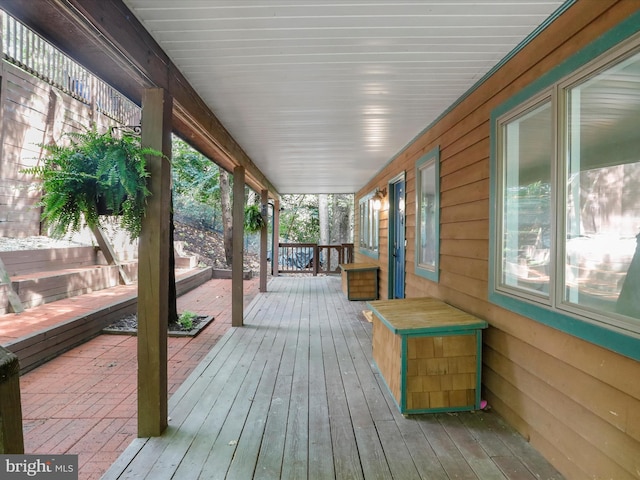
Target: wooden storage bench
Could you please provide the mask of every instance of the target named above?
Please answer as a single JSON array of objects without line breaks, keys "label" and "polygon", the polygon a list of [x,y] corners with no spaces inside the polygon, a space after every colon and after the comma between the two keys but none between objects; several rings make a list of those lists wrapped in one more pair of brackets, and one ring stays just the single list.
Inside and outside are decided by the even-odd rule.
[{"label": "wooden storage bench", "polygon": [[480,408],[482,330],[488,326],[486,322],[433,298],[404,299],[373,301],[368,304],[373,313],[373,358],[402,414],[474,410]]},{"label": "wooden storage bench", "polygon": [[343,291],[349,300],[374,300],[378,298],[378,272],[379,268],[377,264],[359,263],[351,263],[347,264],[340,264],[342,275],[342,287]]}]

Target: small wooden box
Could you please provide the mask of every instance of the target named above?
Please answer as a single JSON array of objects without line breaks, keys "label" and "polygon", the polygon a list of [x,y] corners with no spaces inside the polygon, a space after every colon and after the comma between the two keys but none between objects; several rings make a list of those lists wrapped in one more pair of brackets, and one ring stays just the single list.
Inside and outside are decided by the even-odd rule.
[{"label": "small wooden box", "polygon": [[369,303],[373,315],[373,358],[402,414],[472,410],[480,408],[482,329],[487,328],[487,323],[473,316],[432,298],[419,298],[376,301]]},{"label": "small wooden box", "polygon": [[374,300],[378,298],[378,265],[361,263],[352,263],[348,264],[339,264],[342,271],[342,287],[343,291],[349,300]]}]

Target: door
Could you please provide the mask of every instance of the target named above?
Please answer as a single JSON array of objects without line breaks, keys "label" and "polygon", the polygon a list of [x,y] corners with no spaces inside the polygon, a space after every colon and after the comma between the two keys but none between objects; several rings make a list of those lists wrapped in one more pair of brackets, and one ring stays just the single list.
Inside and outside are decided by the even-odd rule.
[{"label": "door", "polygon": [[391,266],[393,287],[392,288],[392,298],[404,298],[405,276],[405,181],[402,179],[392,184],[391,184],[393,196],[392,213],[391,251],[392,257]]}]

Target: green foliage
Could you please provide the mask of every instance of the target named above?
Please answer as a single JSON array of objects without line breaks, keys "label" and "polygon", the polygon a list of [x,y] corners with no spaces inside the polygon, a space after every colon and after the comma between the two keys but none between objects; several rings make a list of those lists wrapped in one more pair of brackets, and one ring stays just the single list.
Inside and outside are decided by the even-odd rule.
[{"label": "green foliage", "polygon": [[222,230],[221,216],[219,174],[219,167],[182,140],[174,136],[172,144],[172,174],[174,198],[174,209],[175,219],[191,225],[218,231]]},{"label": "green foliage", "polygon": [[[216,230],[222,230],[222,215],[220,197],[220,168],[180,139],[174,137],[172,154],[175,218],[182,222]],[[317,195],[285,195],[281,197],[280,230],[278,237],[290,242],[318,242],[320,230]],[[353,195],[330,195],[329,210],[331,234],[338,243],[352,241],[350,234],[352,225]],[[255,233],[260,231],[265,220],[258,204],[252,205],[253,201],[249,195],[248,205],[245,210],[245,233]]]},{"label": "green foliage", "polygon": [[[280,229],[280,236],[283,241],[306,243],[314,243],[319,241],[320,237],[319,204],[318,195],[293,195],[289,194],[281,196]],[[351,234],[352,228],[350,212],[353,212],[353,195],[346,195],[330,194],[328,203],[329,213],[329,222],[331,242],[341,243],[352,242]]]},{"label": "green foliage", "polygon": [[183,197],[187,197],[197,202],[208,204],[219,202],[220,195],[219,176],[219,167],[210,160],[191,147],[184,141],[174,137],[172,145],[172,159],[173,187],[175,192]]},{"label": "green foliage", "polygon": [[251,233],[255,233],[260,231],[266,224],[265,218],[263,217],[260,206],[257,203],[252,205],[248,205],[245,209],[244,227],[247,232]]},{"label": "green foliage", "polygon": [[220,232],[222,231],[221,214],[219,203],[211,205],[196,201],[187,196],[176,194],[174,192],[174,220],[194,227]]},{"label": "green foliage", "polygon": [[100,226],[99,204],[105,205],[107,210],[119,215],[119,225],[130,234],[132,240],[140,235],[142,220],[145,214],[146,200],[150,193],[147,184],[146,155],[162,156],[161,152],[141,147],[138,139],[127,134],[118,139],[112,135],[111,130],[101,134],[94,130],[83,132],[66,133],[71,142],[67,146],[41,145],[46,154],[42,165],[23,170],[24,173],[32,174],[42,180],[43,195],[39,205],[43,207],[42,218],[52,229],[52,236],[60,237],[69,232],[77,232],[82,226],[82,217],[89,228]]},{"label": "green foliage", "polygon": [[281,204],[282,210],[280,214],[280,234],[284,241],[293,242],[318,242],[320,236],[319,231],[318,200],[318,195],[283,195],[281,199]]},{"label": "green foliage", "polygon": [[191,330],[194,324],[194,320],[198,317],[198,314],[190,311],[184,311],[179,317],[178,322],[184,330]]}]

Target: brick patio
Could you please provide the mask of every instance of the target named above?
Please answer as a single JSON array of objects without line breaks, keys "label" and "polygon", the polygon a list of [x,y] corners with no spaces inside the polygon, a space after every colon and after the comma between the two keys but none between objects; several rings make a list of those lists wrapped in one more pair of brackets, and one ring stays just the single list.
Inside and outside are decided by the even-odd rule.
[{"label": "brick patio", "polygon": [[[26,453],[43,454],[79,454],[79,478],[83,480],[99,479],[136,436],[137,383],[136,376],[136,337],[122,335],[102,335],[75,348],[22,376],[20,380]],[[169,338],[169,395],[173,393],[231,325],[231,280],[213,279],[178,298],[178,310],[190,310],[200,314],[213,315],[215,319],[196,338]],[[111,289],[42,306],[42,310],[50,310],[58,303],[57,316],[63,318],[62,311],[73,317],[82,309],[95,308],[102,302],[111,304],[118,295],[130,295],[130,286]],[[16,316],[12,314],[1,316],[0,321],[24,324],[25,333],[38,328],[36,318],[42,318],[39,306]],[[258,291],[258,277],[244,282],[245,305],[249,303]]]}]

